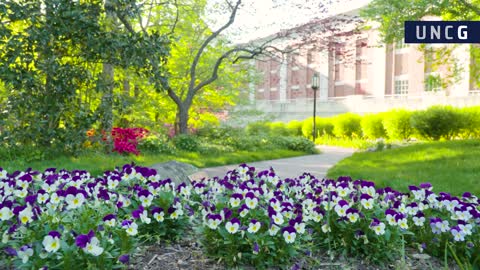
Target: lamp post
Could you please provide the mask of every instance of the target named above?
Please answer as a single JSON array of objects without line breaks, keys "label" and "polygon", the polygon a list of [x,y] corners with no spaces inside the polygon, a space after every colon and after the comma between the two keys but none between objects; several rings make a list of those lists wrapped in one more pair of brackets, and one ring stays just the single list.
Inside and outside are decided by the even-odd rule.
[{"label": "lamp post", "polygon": [[316,119],[315,121],[316,115],[316,95],[317,91],[319,88],[319,77],[318,73],[314,73],[312,78],[312,82],[311,87],[313,91],[314,95],[313,112],[313,134],[313,141],[315,144],[316,134]]}]

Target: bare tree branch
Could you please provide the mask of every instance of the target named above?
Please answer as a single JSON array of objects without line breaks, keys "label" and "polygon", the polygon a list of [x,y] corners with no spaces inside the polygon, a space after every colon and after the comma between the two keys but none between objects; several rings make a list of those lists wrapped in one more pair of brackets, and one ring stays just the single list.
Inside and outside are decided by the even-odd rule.
[{"label": "bare tree branch", "polygon": [[179,20],[179,9],[177,0],[174,0],[174,3],[176,11],[175,19],[173,24],[168,34],[168,35],[172,35],[174,32]]},{"label": "bare tree branch", "polygon": [[[204,84],[204,81],[195,87],[196,75],[196,68],[199,62],[201,56],[203,52],[210,42],[216,38],[222,32],[230,26],[234,21],[239,7],[241,3],[241,0],[237,0],[237,1],[230,15],[228,22],[221,27],[210,35],[202,44],[199,49],[192,63],[190,70],[190,80],[189,89],[191,89],[186,97],[193,100],[193,96],[197,90],[205,85],[209,84],[214,80],[207,79]],[[218,59],[220,63],[224,60],[223,56],[228,57],[229,54],[225,56],[225,54]],[[218,66],[216,66],[216,67],[218,71]],[[213,74],[216,74],[215,70]]]}]

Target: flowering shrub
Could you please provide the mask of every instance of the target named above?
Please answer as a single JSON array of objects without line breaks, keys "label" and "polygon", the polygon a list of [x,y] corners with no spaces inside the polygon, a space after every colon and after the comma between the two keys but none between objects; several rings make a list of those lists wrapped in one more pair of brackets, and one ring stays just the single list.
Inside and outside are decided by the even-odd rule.
[{"label": "flowering shrub", "polygon": [[307,173],[293,179],[280,179],[272,169],[259,172],[244,164],[221,178],[215,178],[176,185],[168,179],[162,180],[153,169],[129,165],[106,172],[98,178],[92,178],[88,172],[47,169],[42,173],[30,170],[10,174],[0,168],[0,231],[2,235],[0,259],[1,264],[18,268],[66,268],[79,269],[90,268],[107,269],[116,268],[127,262],[140,241],[170,238],[174,240],[184,235],[185,229],[192,229],[209,256],[220,259],[230,266],[249,264],[259,268],[274,266],[289,267],[295,262],[294,258],[314,253],[319,250],[338,251],[351,256],[361,256],[375,262],[398,258],[407,245],[437,256],[450,256],[459,262],[480,265],[480,200],[468,192],[459,197],[446,193],[434,193],[429,183],[409,187],[408,194],[388,188],[376,188],[373,182],[341,177],[337,180],[318,179]]},{"label": "flowering shrub", "polygon": [[154,169],[126,165],[121,169],[105,172],[102,177],[94,178],[86,171],[75,171],[69,172],[64,170],[48,169],[41,173],[34,171],[8,173],[0,168],[0,230],[3,235],[0,249],[5,250],[0,256],[5,265],[12,265],[16,268],[37,269],[44,267],[54,268],[85,269],[89,268],[109,269],[127,262],[130,255],[138,245],[138,240],[154,231],[157,236],[176,238],[182,227],[187,223],[188,219],[184,212],[184,199],[170,180],[160,180]]},{"label": "flowering shrub", "polygon": [[[113,141],[113,151],[121,154],[124,153],[129,153],[137,155],[140,153],[138,147],[140,140],[146,137],[149,133],[148,129],[140,128],[124,128],[116,127],[112,129],[111,134]],[[103,144],[107,141],[107,137],[105,129],[97,134],[97,132],[93,129],[89,129],[86,134],[89,140],[84,143],[84,147],[88,147],[96,145],[99,146]]]},{"label": "flowering shrub", "polygon": [[138,156],[139,152],[137,148],[139,139],[144,138],[148,134],[148,130],[141,128],[121,128],[117,127],[112,129],[112,134],[113,142],[114,146],[113,151],[121,154],[124,153],[132,153]]}]

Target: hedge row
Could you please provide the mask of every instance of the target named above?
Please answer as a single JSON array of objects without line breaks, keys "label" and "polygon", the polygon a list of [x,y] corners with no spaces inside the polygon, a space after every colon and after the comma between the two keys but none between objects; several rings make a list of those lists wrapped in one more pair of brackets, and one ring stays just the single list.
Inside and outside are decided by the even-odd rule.
[{"label": "hedge row", "polygon": [[[460,138],[464,139],[469,138],[480,138],[480,106],[461,108],[457,108],[450,106],[433,106],[427,109],[415,111],[410,111],[402,109],[397,109],[386,112],[361,116],[353,113],[348,113],[326,118],[317,117],[315,120],[317,137],[333,137],[343,139],[362,139],[373,140],[381,138],[396,140],[407,140],[413,138],[430,140],[451,139]],[[311,139],[313,135],[313,116],[302,121],[294,120],[288,123],[274,122],[275,123],[261,122],[250,123],[245,130],[250,135],[268,134],[271,135],[281,135],[285,136],[289,135],[302,136]]]},{"label": "hedge row", "polygon": [[[290,135],[290,131],[285,126],[285,124],[275,126],[262,123],[254,123],[254,129],[248,128],[245,129],[227,126],[213,127],[205,127],[198,129],[196,134],[182,135],[178,135],[170,139],[164,136],[151,135],[139,142],[139,150],[146,152],[174,154],[178,151],[183,151],[214,154],[226,153],[238,151],[269,151],[275,149],[280,149],[296,151],[301,151],[307,153],[316,153],[315,146],[309,139],[303,137]],[[254,132],[247,132],[250,131],[255,130]]]}]

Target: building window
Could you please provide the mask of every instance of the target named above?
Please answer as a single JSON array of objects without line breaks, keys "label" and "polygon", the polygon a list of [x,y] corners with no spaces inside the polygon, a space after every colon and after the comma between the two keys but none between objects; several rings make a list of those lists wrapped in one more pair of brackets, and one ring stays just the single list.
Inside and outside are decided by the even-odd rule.
[{"label": "building window", "polygon": [[408,93],[408,80],[404,80],[406,79],[402,80],[395,80],[394,89],[394,91],[395,95],[407,95]]},{"label": "building window", "polygon": [[291,85],[291,90],[294,91],[298,91],[300,88],[300,86],[298,85],[293,85],[292,87]]}]

